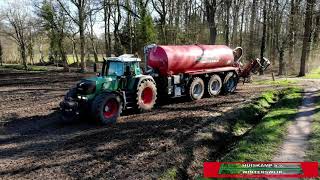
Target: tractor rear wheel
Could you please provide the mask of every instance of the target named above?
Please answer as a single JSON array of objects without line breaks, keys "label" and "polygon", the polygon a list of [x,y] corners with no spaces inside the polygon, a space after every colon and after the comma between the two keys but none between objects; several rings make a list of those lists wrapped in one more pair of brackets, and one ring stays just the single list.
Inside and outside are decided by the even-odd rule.
[{"label": "tractor rear wheel", "polygon": [[234,72],[231,72],[227,73],[227,74],[224,79],[223,86],[222,90],[223,94],[227,94],[232,93],[235,91],[238,83],[238,77],[236,73]]},{"label": "tractor rear wheel", "polygon": [[208,82],[207,86],[207,90],[209,97],[212,97],[217,95],[221,92],[222,86],[222,81],[219,75],[212,75]]},{"label": "tractor rear wheel", "polygon": [[152,80],[146,79],[147,80],[143,80],[138,86],[137,91],[137,109],[140,111],[147,111],[151,110],[154,106],[156,102],[157,98],[157,89],[155,84]]},{"label": "tractor rear wheel", "polygon": [[200,77],[196,77],[194,78],[193,78],[189,86],[189,88],[188,93],[191,100],[199,100],[203,97],[204,93],[205,85],[204,87],[204,82]]},{"label": "tractor rear wheel", "polygon": [[92,111],[93,115],[98,122],[104,124],[104,125],[108,124],[112,124],[116,122],[118,117],[120,116],[122,109],[123,102],[122,102],[120,97],[117,95],[110,93],[103,93],[99,95],[98,95],[93,102],[92,107]]}]

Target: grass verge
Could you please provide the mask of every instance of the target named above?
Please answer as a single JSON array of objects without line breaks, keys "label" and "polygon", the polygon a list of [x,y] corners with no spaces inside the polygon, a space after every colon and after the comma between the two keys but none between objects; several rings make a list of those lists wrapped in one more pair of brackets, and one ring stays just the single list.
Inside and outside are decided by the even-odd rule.
[{"label": "grass verge", "polygon": [[[309,141],[309,145],[307,153],[306,152],[309,161],[318,161],[320,164],[320,93],[318,93],[318,97],[316,99],[316,108],[315,113],[313,116],[312,130]],[[320,172],[320,168],[319,166],[319,170]],[[320,179],[319,177],[318,179]]]},{"label": "grass verge", "polygon": [[[252,160],[260,161],[265,160],[272,156],[281,142],[286,132],[286,128],[289,123],[288,119],[293,119],[297,112],[297,108],[300,104],[302,98],[301,93],[302,89],[291,87],[293,88],[278,90],[274,89],[264,93],[252,103],[245,106],[236,112],[237,119],[230,123],[232,128],[230,133],[235,137],[236,141],[224,142],[222,149],[220,150],[222,154],[231,149],[231,152],[224,156],[220,161],[239,161]],[[178,175],[178,167],[171,167],[164,172],[159,179],[177,179]],[[217,159],[222,157],[203,157],[203,161],[217,161]],[[268,148],[271,144],[272,149]],[[226,147],[231,147],[229,148],[223,149]]]},{"label": "grass verge", "polygon": [[313,70],[305,76],[305,78],[312,79],[320,79],[320,67],[318,68]]},{"label": "grass verge", "polygon": [[[247,135],[234,146],[232,151],[222,158],[221,161],[231,162],[238,161],[268,161],[272,160],[273,156],[277,150],[279,146],[283,141],[283,137],[285,136],[287,128],[291,121],[289,120],[293,120],[296,115],[298,111],[298,107],[300,104],[302,99],[301,90],[300,88],[290,88],[280,93],[281,97],[278,102],[261,120],[261,122],[254,127]],[[239,120],[246,123],[249,119],[243,119]]]},{"label": "grass verge", "polygon": [[[0,66],[0,68],[10,69],[21,70],[25,70],[24,66],[23,65],[15,64],[5,64],[7,65]],[[41,66],[36,66],[28,65],[27,68],[28,71],[48,71],[47,67]]]},{"label": "grass verge", "polygon": [[270,85],[281,86],[285,86],[296,85],[297,84],[297,80],[278,80],[274,81],[270,80],[262,80],[253,82],[254,84],[263,85]]}]

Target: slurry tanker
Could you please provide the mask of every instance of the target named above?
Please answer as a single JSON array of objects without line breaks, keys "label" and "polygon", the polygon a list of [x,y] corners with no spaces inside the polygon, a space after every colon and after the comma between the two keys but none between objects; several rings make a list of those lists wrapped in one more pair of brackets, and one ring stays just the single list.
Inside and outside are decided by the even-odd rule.
[{"label": "slurry tanker", "polygon": [[96,77],[87,78],[82,80],[73,88],[69,90],[64,99],[60,104],[63,119],[75,118],[90,114],[93,119],[103,124],[115,123],[123,110],[128,109],[134,109],[138,111],[149,111],[156,105],[157,98],[164,99],[183,97],[187,97],[193,101],[199,100],[205,96],[212,97],[222,94],[229,94],[235,91],[240,78],[248,78],[252,72],[263,71],[271,64],[266,58],[262,60],[257,59],[253,60],[244,67],[240,61],[242,56],[243,50],[239,47],[233,50],[227,46],[221,45],[187,45],[175,46],[149,45],[144,48],[144,71],[140,66],[141,59],[129,54],[125,54],[118,57],[112,57],[104,59],[101,71]]}]

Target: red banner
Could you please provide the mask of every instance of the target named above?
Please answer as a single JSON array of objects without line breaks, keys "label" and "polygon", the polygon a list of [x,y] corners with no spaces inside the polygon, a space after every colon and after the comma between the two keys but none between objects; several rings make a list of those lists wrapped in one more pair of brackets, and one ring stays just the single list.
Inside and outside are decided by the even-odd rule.
[{"label": "red banner", "polygon": [[314,178],[319,177],[318,162],[204,162],[204,177],[207,178]]}]

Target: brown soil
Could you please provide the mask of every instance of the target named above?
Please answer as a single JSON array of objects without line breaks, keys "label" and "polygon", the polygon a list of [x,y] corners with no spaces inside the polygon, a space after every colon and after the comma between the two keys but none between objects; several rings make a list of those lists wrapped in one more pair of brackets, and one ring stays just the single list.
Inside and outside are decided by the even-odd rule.
[{"label": "brown soil", "polygon": [[52,72],[46,73],[7,73],[0,73],[0,179],[59,179],[96,178],[119,179],[152,179],[161,176],[164,172],[172,167],[179,167],[178,174],[180,178],[192,178],[201,173],[202,162],[211,160],[203,157],[217,157],[224,152],[219,152],[219,148],[228,141],[229,126],[236,109],[249,102],[262,92],[271,87],[265,86],[248,84],[244,85],[240,84],[235,94],[213,98],[202,99],[198,102],[189,102],[183,99],[174,100],[166,105],[161,106],[150,112],[142,114],[128,114],[121,117],[116,125],[103,127],[89,122],[74,122],[70,123],[62,122],[59,118],[58,104],[62,99],[67,90],[74,85],[83,75],[72,73],[65,74]]}]

